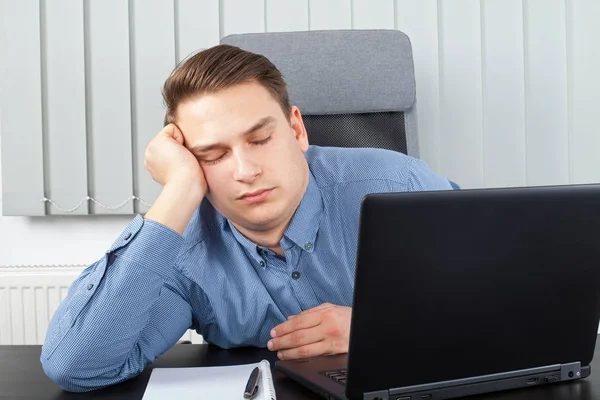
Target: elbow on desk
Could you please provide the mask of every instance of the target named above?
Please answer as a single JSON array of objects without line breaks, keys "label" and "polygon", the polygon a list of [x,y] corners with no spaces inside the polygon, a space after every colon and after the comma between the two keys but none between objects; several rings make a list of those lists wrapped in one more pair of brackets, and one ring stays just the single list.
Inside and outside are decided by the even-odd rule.
[{"label": "elbow on desk", "polygon": [[49,360],[42,357],[41,361],[42,367],[45,373],[49,378],[63,389],[70,392],[84,392],[97,389],[93,387],[83,386],[77,383],[79,379],[74,376],[72,369],[61,363],[58,363],[53,360]]},{"label": "elbow on desk", "polygon": [[[98,380],[93,378],[87,379],[82,379],[81,376],[83,371],[75,366],[61,360],[53,359],[46,359],[42,357],[41,360],[42,367],[46,375],[59,386],[66,391],[71,392],[86,392],[101,388],[107,385],[102,385]],[[91,386],[90,383],[94,383]]]},{"label": "elbow on desk", "polygon": [[119,383],[138,375],[143,370],[143,366],[129,359],[121,367],[103,367],[95,366],[87,369],[83,360],[77,358],[55,353],[50,358],[46,358],[42,355],[40,360],[45,374],[54,382],[64,390],[70,392],[87,392],[99,389]]}]

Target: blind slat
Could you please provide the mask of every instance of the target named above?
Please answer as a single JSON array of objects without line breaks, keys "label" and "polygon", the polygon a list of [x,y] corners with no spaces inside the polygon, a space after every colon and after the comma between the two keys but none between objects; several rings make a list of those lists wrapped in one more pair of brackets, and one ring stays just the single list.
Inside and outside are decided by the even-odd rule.
[{"label": "blind slat", "polygon": [[[2,212],[4,216],[19,215],[36,216],[45,215],[45,204],[40,201],[44,196],[43,167],[42,102],[40,47],[40,16],[39,1],[35,0],[14,1],[10,0],[0,0],[0,54],[2,58],[0,76],[0,114],[2,141],[2,189],[3,205]],[[18,40],[19,45],[15,45],[14,40]]]},{"label": "blind slat", "polygon": [[373,7],[373,3],[372,0],[353,0],[353,13],[352,17],[353,25],[353,29],[394,29],[394,0],[379,0],[377,3],[377,7]]},{"label": "blind slat", "polygon": [[[526,178],[525,157],[526,152],[524,102],[523,25],[522,4],[521,0],[493,0],[482,3],[483,73],[483,130],[485,186],[492,187],[516,185],[525,185]],[[512,160],[507,164],[506,159]]]},{"label": "blind slat", "polygon": [[351,29],[352,17],[351,3],[346,0],[309,0],[310,16],[310,21],[309,22],[311,30],[340,29]]},{"label": "blind slat", "polygon": [[[131,60],[133,69],[133,89],[132,93],[134,100],[133,116],[134,120],[133,138],[134,152],[134,174],[136,186],[136,195],[146,202],[151,203],[158,195],[161,188],[152,178],[144,166],[144,154],[148,143],[162,128],[165,110],[162,102],[161,91],[162,86],[175,64],[175,47],[174,18],[167,18],[174,15],[173,1],[155,0],[134,0],[131,9],[133,23],[131,47],[132,56]],[[149,207],[142,203],[136,201],[135,208],[136,213],[146,213]]]},{"label": "blind slat", "polygon": [[290,1],[266,1],[266,31],[271,32],[300,31],[308,30],[309,26],[308,15],[308,0],[294,0]]},{"label": "blind slat", "polygon": [[44,133],[45,156],[44,165],[46,196],[55,203],[47,206],[50,215],[73,214],[88,214],[88,202],[83,200],[87,195],[86,129],[84,32],[83,23],[83,7],[82,2],[63,1],[44,3],[41,14],[44,20],[42,33],[43,53],[42,65],[45,69],[43,75],[46,129]]},{"label": "blind slat", "polygon": [[133,195],[132,172],[131,111],[129,50],[129,14],[128,3],[120,0],[106,0],[101,2],[93,1],[86,3],[88,61],[87,66],[88,80],[87,84],[88,96],[88,164],[90,168],[90,196],[107,207],[125,206],[115,209],[109,209],[90,203],[91,213],[114,214],[133,214],[133,201],[127,201]]},{"label": "blind slat", "polygon": [[479,187],[483,186],[482,99],[482,91],[480,2],[467,2],[460,10],[447,2],[442,2],[439,11],[440,23],[439,27],[442,39],[440,43],[440,114],[441,138],[440,169],[450,177],[462,177],[460,183],[466,187]]},{"label": "blind slat", "polygon": [[[591,183],[600,181],[600,168],[598,168],[598,150],[600,146],[600,120],[597,116],[600,103],[600,76],[598,72],[600,68],[600,47],[597,42],[600,37],[600,25],[596,19],[600,14],[600,2],[596,0],[568,0],[568,20],[570,22],[567,47],[569,51],[567,58],[570,62],[567,68],[569,74],[568,83],[570,92],[569,96],[570,102],[569,113],[571,149],[570,158],[571,163],[570,174],[570,181],[576,183]],[[587,16],[597,16],[592,19]]]},{"label": "blind slat", "polygon": [[198,50],[205,49],[219,44],[220,36],[220,25],[219,2],[212,0],[178,0],[177,3],[178,8],[176,13],[177,17],[176,25],[178,34],[177,37],[177,49],[179,57],[178,62],[192,53]]},{"label": "blind slat", "polygon": [[567,107],[566,30],[565,4],[563,0],[531,0],[524,3],[525,33],[525,94],[527,158],[527,185],[560,184],[569,182]]},{"label": "blind slat", "polygon": [[264,0],[247,0],[241,1],[237,0],[221,0],[223,14],[221,19],[224,25],[222,29],[223,36],[240,33],[257,33],[265,31],[265,15]]}]

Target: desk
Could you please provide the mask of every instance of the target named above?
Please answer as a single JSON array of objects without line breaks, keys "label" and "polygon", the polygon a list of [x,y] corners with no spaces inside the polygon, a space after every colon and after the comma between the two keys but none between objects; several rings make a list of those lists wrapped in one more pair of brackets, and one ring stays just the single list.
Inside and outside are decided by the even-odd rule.
[{"label": "desk", "polygon": [[[45,376],[39,361],[41,346],[37,345],[13,346],[0,346],[0,399],[116,399],[141,399],[153,367],[216,366],[257,362],[264,358],[270,360],[272,367],[276,359],[274,354],[265,349],[247,348],[224,350],[208,345],[178,344],[156,360],[154,364],[149,366],[137,377],[123,383],[92,392],[77,394],[65,392]],[[578,381],[490,394],[482,396],[471,396],[469,400],[491,399],[496,400],[545,400],[549,399],[582,400],[600,399],[600,350],[597,345],[592,368],[592,373],[590,377]],[[278,400],[307,400],[321,398],[276,371],[274,377]]]}]

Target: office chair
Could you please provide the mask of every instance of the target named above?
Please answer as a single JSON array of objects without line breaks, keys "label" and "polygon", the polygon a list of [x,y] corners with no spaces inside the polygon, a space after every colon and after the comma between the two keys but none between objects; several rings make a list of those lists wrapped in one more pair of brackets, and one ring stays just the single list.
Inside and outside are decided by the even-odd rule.
[{"label": "office chair", "polygon": [[331,30],[297,32],[237,34],[224,37],[220,43],[233,45],[252,52],[265,55],[281,71],[288,86],[291,104],[298,106],[303,116],[310,144],[322,146],[383,148],[397,151],[419,158],[416,112],[416,91],[412,51],[409,39],[404,33],[396,30]]}]

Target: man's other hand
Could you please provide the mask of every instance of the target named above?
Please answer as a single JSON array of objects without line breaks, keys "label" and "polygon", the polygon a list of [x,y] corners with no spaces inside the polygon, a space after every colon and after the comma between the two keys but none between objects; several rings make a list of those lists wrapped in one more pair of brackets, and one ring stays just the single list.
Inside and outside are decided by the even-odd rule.
[{"label": "man's other hand", "polygon": [[284,322],[272,329],[271,333],[272,339],[267,343],[268,350],[277,351],[278,359],[294,359],[342,353],[348,353],[351,313],[351,308],[325,303],[316,307],[306,310],[295,316],[291,316]]}]

